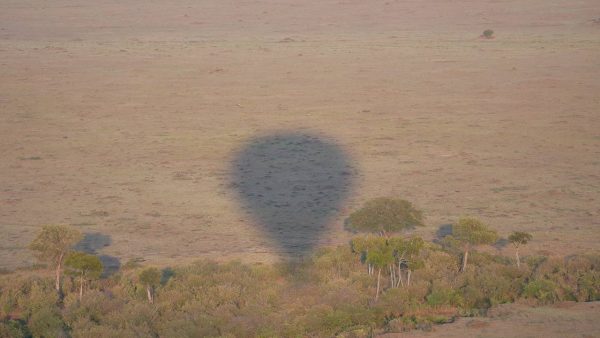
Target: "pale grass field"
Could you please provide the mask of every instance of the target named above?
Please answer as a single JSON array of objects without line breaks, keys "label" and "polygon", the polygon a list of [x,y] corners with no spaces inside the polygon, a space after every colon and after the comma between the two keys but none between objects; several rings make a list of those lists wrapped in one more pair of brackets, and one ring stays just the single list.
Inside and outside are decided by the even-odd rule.
[{"label": "pale grass field", "polygon": [[[341,225],[350,212],[370,198],[389,195],[408,199],[427,212],[427,226],[416,232],[431,239],[438,228],[464,214],[482,218],[506,236],[515,229],[531,232],[535,239],[523,252],[558,254],[599,251],[600,229],[600,31],[598,1],[538,0],[480,1],[250,1],[244,2],[200,1],[139,2],[133,1],[0,1],[0,267],[10,269],[34,263],[25,247],[43,223],[71,223],[93,238],[103,238],[95,250],[122,263],[139,256],[151,264],[179,264],[202,258],[272,261],[281,257],[270,238],[259,229],[231,187],[231,164],[236,153],[256,137],[284,131],[317,134],[342,148],[355,169],[351,192],[319,237],[317,245],[344,244],[350,236]],[[478,37],[487,27],[496,31],[494,40],[483,40]],[[499,250],[512,255],[510,247]]]}]

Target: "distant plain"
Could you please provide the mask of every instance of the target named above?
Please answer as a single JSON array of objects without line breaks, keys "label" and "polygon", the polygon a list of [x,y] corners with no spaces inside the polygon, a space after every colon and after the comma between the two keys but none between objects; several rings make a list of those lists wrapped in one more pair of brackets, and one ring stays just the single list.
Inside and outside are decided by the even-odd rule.
[{"label": "distant plain", "polygon": [[[232,185],[231,172],[236,153],[256,138],[284,132],[317,135],[342,149],[352,165],[352,189],[326,224],[313,246],[343,244],[352,236],[342,228],[345,217],[372,197],[393,196],[410,200],[425,211],[427,226],[416,231],[430,240],[439,228],[465,214],[480,217],[505,236],[516,229],[533,233],[534,240],[523,253],[564,254],[599,251],[600,222],[600,6],[594,0],[422,1],[131,1],[0,1],[0,267],[7,269],[31,265],[34,261],[26,247],[42,224],[71,224],[103,243],[93,250],[122,263],[138,257],[152,264],[178,264],[201,258],[274,261],[282,254],[256,223]],[[494,29],[495,39],[479,38],[484,29]],[[511,248],[496,248],[511,255]]]}]

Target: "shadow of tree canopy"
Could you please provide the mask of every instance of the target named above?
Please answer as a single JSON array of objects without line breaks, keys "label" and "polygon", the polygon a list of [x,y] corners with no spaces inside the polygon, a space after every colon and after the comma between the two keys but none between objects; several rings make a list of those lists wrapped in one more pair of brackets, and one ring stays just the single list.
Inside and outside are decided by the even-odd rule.
[{"label": "shadow of tree canopy", "polygon": [[448,224],[444,224],[440,225],[438,229],[435,234],[435,239],[439,241],[446,237],[453,234],[453,225],[449,223]]},{"label": "shadow of tree canopy", "polygon": [[232,164],[231,176],[232,186],[236,192],[240,202],[253,219],[254,223],[275,243],[284,255],[301,256],[311,251],[326,228],[328,222],[348,195],[352,185],[354,170],[348,157],[341,148],[334,143],[321,137],[312,134],[291,132],[284,132],[252,139],[236,156]]},{"label": "shadow of tree canopy", "polygon": [[120,261],[117,257],[101,254],[98,253],[105,247],[109,246],[112,242],[111,236],[97,232],[95,233],[85,233],[83,239],[74,246],[74,250],[96,255],[97,255],[103,265],[103,269],[102,278],[107,277],[117,272],[121,267]]}]

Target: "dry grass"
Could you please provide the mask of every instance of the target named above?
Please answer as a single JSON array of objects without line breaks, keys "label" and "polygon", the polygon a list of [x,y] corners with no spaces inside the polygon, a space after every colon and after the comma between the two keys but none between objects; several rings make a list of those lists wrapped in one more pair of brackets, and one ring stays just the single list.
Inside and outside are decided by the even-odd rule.
[{"label": "dry grass", "polygon": [[[235,153],[254,137],[284,130],[325,134],[347,152],[358,172],[353,191],[317,241],[319,245],[345,242],[348,238],[342,227],[343,219],[364,201],[377,196],[392,195],[410,200],[426,211],[428,226],[419,232],[430,237],[441,226],[467,213],[484,219],[505,235],[514,230],[530,231],[535,238],[524,254],[543,250],[558,253],[598,250],[600,123],[598,96],[600,90],[597,27],[589,22],[600,15],[596,1],[490,1],[462,4],[455,1],[415,2],[314,1],[273,3],[261,2],[156,2],[140,8],[131,1],[108,2],[6,1],[0,5],[0,218],[0,267],[12,268],[33,263],[25,247],[42,223],[78,224],[84,232],[107,234],[111,242],[100,253],[127,260],[138,256],[157,264],[174,264],[202,257],[267,261],[278,258],[278,251],[243,210],[228,176]],[[477,38],[482,29],[493,26],[498,38],[486,41]]]}]

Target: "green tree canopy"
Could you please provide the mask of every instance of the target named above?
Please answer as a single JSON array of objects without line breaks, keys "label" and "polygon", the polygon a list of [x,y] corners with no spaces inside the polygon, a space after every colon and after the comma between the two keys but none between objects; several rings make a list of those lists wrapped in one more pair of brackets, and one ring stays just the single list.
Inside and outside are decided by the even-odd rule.
[{"label": "green tree canopy", "polygon": [[532,235],[530,233],[522,232],[514,232],[510,235],[509,235],[508,239],[511,243],[517,247],[521,245],[525,245],[526,244],[532,239]]},{"label": "green tree canopy", "polygon": [[509,235],[508,239],[514,246],[516,250],[515,253],[517,267],[520,267],[520,265],[519,247],[526,244],[532,239],[532,235],[528,233],[524,232],[514,232],[510,235]]},{"label": "green tree canopy", "polygon": [[141,283],[146,286],[147,296],[149,303],[154,304],[154,290],[160,283],[161,277],[162,275],[159,269],[152,267],[144,269],[140,272],[139,278]]},{"label": "green tree canopy", "polygon": [[495,242],[498,237],[497,232],[489,227],[479,219],[472,217],[461,217],[456,224],[453,225],[452,231],[455,238],[464,244],[464,253],[461,271],[466,271],[467,264],[470,247],[474,245],[491,244]]},{"label": "green tree canopy", "polygon": [[385,197],[380,197],[367,202],[362,208],[352,213],[347,220],[347,227],[351,230],[361,232],[381,233],[385,234],[397,232],[404,230],[411,229],[417,226],[423,226],[423,213],[414,207],[410,202],[405,200]]},{"label": "green tree canopy", "polygon": [[489,227],[479,219],[471,217],[461,217],[456,224],[453,225],[452,231],[455,238],[464,243],[472,245],[491,244],[495,242],[498,237],[497,232]]},{"label": "green tree canopy", "polygon": [[103,270],[103,266],[100,260],[97,256],[89,254],[82,252],[71,252],[67,257],[65,261],[66,273],[70,275],[82,276],[86,279],[96,279],[100,277]]},{"label": "green tree canopy", "polygon": [[71,252],[67,257],[65,261],[66,271],[67,274],[79,277],[80,288],[79,289],[79,299],[81,300],[83,296],[84,285],[87,280],[98,279],[101,275],[103,270],[103,266],[100,260],[97,256],[81,252]]},{"label": "green tree canopy", "polygon": [[44,225],[34,240],[30,243],[29,248],[40,261],[50,262],[51,268],[55,269],[55,289],[61,296],[61,273],[64,260],[74,244],[81,240],[82,236],[81,232],[69,226],[63,225]]},{"label": "green tree canopy", "polygon": [[35,256],[41,261],[56,262],[60,256],[64,258],[74,244],[82,239],[82,234],[77,230],[69,226],[63,225],[44,225],[36,238],[30,243],[29,248],[33,251]]},{"label": "green tree canopy", "polygon": [[160,283],[161,275],[162,275],[159,269],[152,267],[142,270],[139,276],[140,282],[146,286],[153,287],[157,287]]}]

